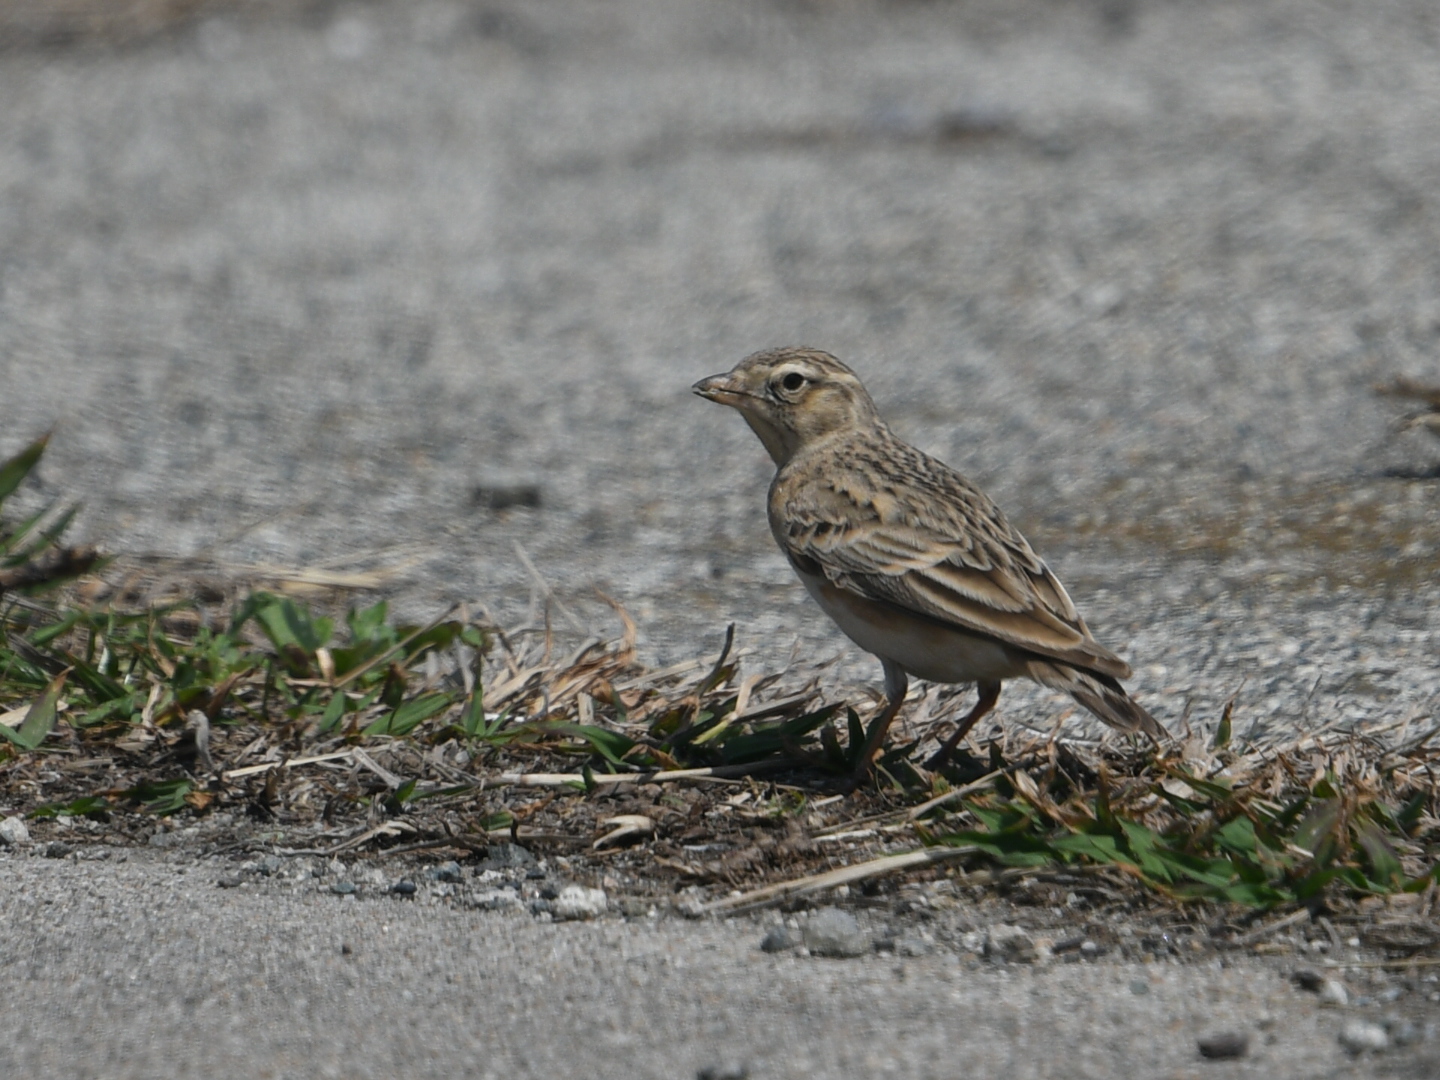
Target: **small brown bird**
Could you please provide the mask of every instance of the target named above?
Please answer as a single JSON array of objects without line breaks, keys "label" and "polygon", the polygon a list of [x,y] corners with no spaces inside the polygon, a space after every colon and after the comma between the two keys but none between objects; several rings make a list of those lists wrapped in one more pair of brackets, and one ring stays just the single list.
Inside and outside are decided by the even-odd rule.
[{"label": "small brown bird", "polygon": [[978,701],[928,763],[932,769],[944,763],[970,728],[996,704],[1003,679],[1025,677],[1064,692],[1110,726],[1160,739],[1169,733],[1120,686],[1133,673],[1125,662],[1095,641],[1060,582],[990,499],[955,470],[898,439],[882,420],[862,383],[846,365],[819,349],[788,347],[752,354],[727,373],[703,379],[692,387],[698,395],[739,410],[778,466],[767,498],[771,531],[810,594],[851,640],[880,659],[885,677],[886,708],[870,733],[855,776],[867,774],[906,693],[909,675],[940,683],[977,683]]}]

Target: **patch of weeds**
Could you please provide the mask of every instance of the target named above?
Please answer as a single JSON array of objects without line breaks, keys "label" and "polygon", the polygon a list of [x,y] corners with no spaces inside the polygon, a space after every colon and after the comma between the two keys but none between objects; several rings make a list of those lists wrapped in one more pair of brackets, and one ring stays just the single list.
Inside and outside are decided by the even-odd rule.
[{"label": "patch of weeds", "polygon": [[98,796],[83,796],[69,802],[46,804],[35,808],[26,816],[41,820],[62,817],[84,817],[102,821],[107,820],[113,807],[106,798]]},{"label": "patch of weeds", "polygon": [[[13,523],[0,518],[0,596],[13,591],[27,592],[84,574],[97,566],[100,560],[94,549],[62,546],[59,541],[77,511],[78,507],[60,508],[58,501],[52,501],[36,513]],[[37,439],[12,457],[0,462],[0,513],[9,498],[18,490],[42,458],[49,439],[48,434]]]},{"label": "patch of weeds", "polygon": [[[1009,867],[1096,865],[1111,868],[1152,890],[1178,901],[1206,900],[1260,907],[1312,902],[1331,883],[1355,894],[1373,895],[1419,891],[1440,878],[1434,842],[1434,817],[1424,820],[1435,793],[1428,784],[1392,792],[1391,800],[1357,775],[1344,782],[1330,769],[1306,785],[1292,782],[1306,767],[1282,751],[1242,784],[1200,779],[1183,759],[1158,757],[1116,786],[1102,765],[1094,787],[1078,791],[1066,781],[1037,782],[1025,770],[1015,770],[1001,791],[967,801],[963,807],[975,826],[951,831],[921,830],[928,843],[975,847],[992,862]],[[1269,795],[1281,775],[1293,778],[1277,798]]]},{"label": "patch of weeds", "polygon": [[163,816],[172,814],[186,807],[195,788],[194,782],[187,777],[166,780],[148,781],[117,793],[119,797],[137,802],[148,812]]},{"label": "patch of weeds", "polygon": [[[1233,747],[1229,709],[1208,741],[1192,735],[1163,753],[1069,747],[1049,741],[989,743],[976,758],[962,751],[946,775],[929,775],[910,762],[918,743],[889,745],[876,764],[875,783],[844,799],[814,797],[854,771],[875,715],[823,699],[819,672],[742,679],[730,628],[718,659],[664,672],[647,671],[635,658],[636,627],[621,610],[623,637],[556,659],[548,632],[506,634],[450,611],[424,626],[397,623],[384,602],[326,610],[280,592],[258,590],[231,600],[123,607],[79,602],[80,590],[37,600],[85,562],[60,543],[68,512],[50,511],[0,531],[0,620],[0,784],[36,818],[203,814],[222,806],[285,828],[355,829],[347,845],[416,837],[420,846],[480,850],[500,836],[588,851],[622,798],[653,821],[650,839],[593,858],[630,861],[648,872],[724,884],[832,865],[843,833],[850,858],[897,842],[959,845],[1000,866],[1095,870],[1173,902],[1207,901],[1253,908],[1422,889],[1437,879],[1436,731],[1400,747],[1355,735],[1297,737],[1293,744]],[[41,458],[41,440],[0,466],[0,508]],[[831,833],[824,850],[801,835],[819,826]],[[912,807],[934,803],[912,827]]]}]

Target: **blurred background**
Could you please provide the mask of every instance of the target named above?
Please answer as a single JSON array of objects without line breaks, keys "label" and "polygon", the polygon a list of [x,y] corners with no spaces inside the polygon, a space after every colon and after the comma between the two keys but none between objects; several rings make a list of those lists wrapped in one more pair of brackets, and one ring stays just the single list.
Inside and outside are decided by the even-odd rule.
[{"label": "blurred background", "polygon": [[[775,552],[763,516],[771,464],[740,418],[690,396],[689,384],[764,346],[809,343],[852,363],[900,434],[963,470],[994,495],[1066,580],[1101,639],[1129,654],[1148,704],[1168,722],[1243,690],[1254,723],[1309,722],[1316,699],[1347,723],[1433,707],[1438,442],[1406,419],[1417,407],[1374,392],[1398,376],[1440,383],[1440,9],[1429,0],[333,0],[0,0],[0,454],[56,427],[32,498],[83,500],[77,534],[115,552],[371,574],[402,609],[424,617],[452,599],[484,602],[502,622],[536,616],[546,587],[583,623],[614,627],[597,587],[627,605],[657,663],[714,649],[732,619],[760,669],[844,649]],[[846,671],[873,680],[875,664],[850,652]]]}]

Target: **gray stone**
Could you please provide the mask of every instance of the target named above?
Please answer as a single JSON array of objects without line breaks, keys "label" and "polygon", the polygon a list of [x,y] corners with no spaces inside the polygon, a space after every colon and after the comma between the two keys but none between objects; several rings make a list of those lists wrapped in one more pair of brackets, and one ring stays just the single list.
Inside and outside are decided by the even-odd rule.
[{"label": "gray stone", "polygon": [[1389,1035],[1381,1025],[1353,1018],[1345,1024],[1339,1034],[1338,1039],[1343,1048],[1353,1055],[1369,1052],[1382,1052],[1389,1048],[1390,1042]]},{"label": "gray stone", "polygon": [[507,842],[491,844],[488,848],[486,857],[480,861],[476,870],[509,870],[526,869],[536,866],[537,860],[533,853],[521,845]]},{"label": "gray stone", "polygon": [[1018,926],[1002,923],[989,927],[985,944],[985,955],[991,958],[1013,963],[1033,963],[1040,959],[1040,952],[1028,931]]},{"label": "gray stone", "polygon": [[1326,979],[1321,973],[1307,968],[1301,968],[1292,972],[1291,980],[1299,989],[1319,993],[1324,986]]},{"label": "gray stone", "polygon": [[522,905],[521,899],[512,889],[501,889],[481,890],[467,893],[461,902],[466,906],[473,909],[490,911],[519,909]]},{"label": "gray stone", "polygon": [[257,867],[258,871],[266,876],[273,876],[279,872],[283,864],[281,857],[274,855],[269,855],[260,860]]},{"label": "gray stone", "polygon": [[459,883],[462,879],[462,872],[458,863],[454,861],[449,861],[430,868],[426,872],[426,876],[433,881],[447,883]]},{"label": "gray stone", "polygon": [[12,816],[0,821],[0,842],[8,846],[30,842],[30,835],[23,819],[18,816]]},{"label": "gray stone", "polygon": [[935,947],[933,942],[919,936],[907,935],[896,939],[894,949],[896,955],[904,957],[919,957],[931,955]]},{"label": "gray stone", "polygon": [[802,935],[797,931],[783,925],[777,925],[769,929],[764,936],[759,946],[762,951],[769,953],[778,953],[791,950],[799,946],[803,941]]},{"label": "gray stone", "polygon": [[1200,1056],[1210,1059],[1233,1059],[1245,1056],[1249,1050],[1250,1037],[1248,1033],[1233,1031],[1224,1031],[1209,1034],[1196,1041]]},{"label": "gray stone", "polygon": [[1425,1030],[1415,1021],[1392,1015],[1385,1017],[1382,1023],[1392,1042],[1395,1046],[1407,1046],[1423,1041],[1425,1037]]},{"label": "gray stone", "polygon": [[607,896],[603,890],[590,888],[578,885],[569,885],[560,890],[558,895],[551,903],[551,912],[556,919],[567,920],[589,920],[604,914],[608,906]]},{"label": "gray stone", "polygon": [[1349,1003],[1349,995],[1343,983],[1334,979],[1324,979],[1319,991],[1321,1005],[1335,1007],[1346,1007]]},{"label": "gray stone", "polygon": [[696,1080],[749,1080],[750,1074],[748,1066],[742,1063],[734,1062],[728,1062],[723,1064],[707,1066],[696,1071]]},{"label": "gray stone", "polygon": [[803,942],[811,955],[835,958],[846,958],[859,956],[870,952],[871,944],[868,935],[863,932],[854,916],[848,912],[834,908],[828,908],[815,913],[803,926]]},{"label": "gray stone", "polygon": [[338,895],[353,895],[356,891],[356,885],[352,882],[343,880],[333,883],[330,887],[331,892]]}]

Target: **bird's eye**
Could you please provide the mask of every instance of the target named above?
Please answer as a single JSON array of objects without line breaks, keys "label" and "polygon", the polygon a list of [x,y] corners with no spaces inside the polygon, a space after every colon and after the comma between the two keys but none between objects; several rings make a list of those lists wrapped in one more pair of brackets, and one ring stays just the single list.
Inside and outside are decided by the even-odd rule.
[{"label": "bird's eye", "polygon": [[806,380],[804,376],[797,372],[790,372],[783,377],[781,384],[785,390],[793,392],[799,390],[804,384]]}]

